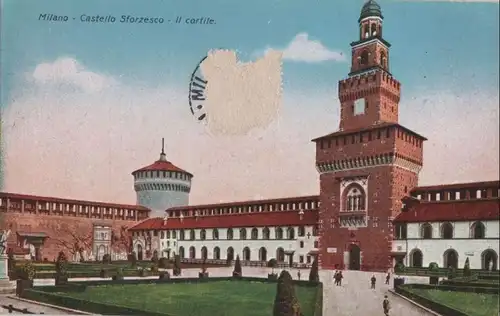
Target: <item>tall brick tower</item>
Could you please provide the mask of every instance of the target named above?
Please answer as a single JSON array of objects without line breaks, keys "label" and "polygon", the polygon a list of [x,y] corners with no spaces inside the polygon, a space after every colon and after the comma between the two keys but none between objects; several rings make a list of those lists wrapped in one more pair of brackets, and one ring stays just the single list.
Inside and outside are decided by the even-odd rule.
[{"label": "tall brick tower", "polygon": [[319,264],[324,269],[343,268],[357,270],[385,271],[392,266],[392,220],[400,211],[402,207],[401,199],[417,185],[418,175],[423,163],[423,142],[427,139],[398,124],[398,116],[401,84],[389,72],[389,51],[390,45],[383,37],[383,18],[380,6],[374,0],[369,0],[362,8],[359,20],[359,40],[351,43],[352,51],[351,70],[347,79],[339,81],[340,117],[339,131],[313,140],[316,144],[316,164],[320,177],[320,243]]}]

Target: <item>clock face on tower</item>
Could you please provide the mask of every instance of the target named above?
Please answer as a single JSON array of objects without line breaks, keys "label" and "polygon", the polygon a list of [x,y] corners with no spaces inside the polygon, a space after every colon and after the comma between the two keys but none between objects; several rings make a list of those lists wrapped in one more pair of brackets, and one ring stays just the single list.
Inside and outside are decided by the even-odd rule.
[{"label": "clock face on tower", "polygon": [[365,114],[365,99],[363,98],[359,98],[361,99],[357,99],[354,103],[354,115],[358,115]]}]

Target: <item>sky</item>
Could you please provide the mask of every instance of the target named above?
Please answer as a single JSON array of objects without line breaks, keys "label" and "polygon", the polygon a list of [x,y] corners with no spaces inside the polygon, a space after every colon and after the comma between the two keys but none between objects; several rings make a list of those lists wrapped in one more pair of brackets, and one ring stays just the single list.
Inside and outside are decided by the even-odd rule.
[{"label": "sky", "polygon": [[[338,81],[346,78],[350,68],[350,43],[358,39],[358,17],[363,1],[293,0],[213,1],[149,1],[148,7],[137,1],[2,0],[0,64],[1,68],[2,160],[3,191],[30,194],[122,203],[136,203],[131,172],[158,160],[161,148],[161,138],[165,137],[167,158],[176,165],[194,174],[189,204],[208,203],[319,194],[318,174],[315,168],[315,147],[311,139],[336,131],[339,123]],[[499,176],[499,57],[498,1],[381,1],[384,18],[384,38],[392,44],[389,61],[392,74],[401,82],[400,123],[428,138],[424,146],[424,167],[420,174],[420,185],[496,180]],[[241,61],[252,62],[271,48],[282,53],[282,98],[278,113],[272,122],[241,135],[214,135],[190,114],[188,100],[190,76],[199,62],[211,49],[234,50]],[[163,18],[164,24],[118,23],[122,16]],[[81,16],[115,16],[116,23],[83,23]],[[215,24],[197,25],[174,22],[178,16],[185,18],[211,18]],[[39,20],[41,14],[68,15],[68,22],[55,22]]]}]

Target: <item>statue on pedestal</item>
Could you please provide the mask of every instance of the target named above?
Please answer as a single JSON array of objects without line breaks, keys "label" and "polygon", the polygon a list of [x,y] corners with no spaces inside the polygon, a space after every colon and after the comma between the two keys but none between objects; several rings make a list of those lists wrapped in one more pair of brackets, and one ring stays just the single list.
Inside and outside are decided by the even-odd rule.
[{"label": "statue on pedestal", "polygon": [[11,232],[11,231],[9,228],[8,230],[4,230],[1,232],[0,241],[0,256],[5,254],[7,246],[7,239],[9,236]]}]

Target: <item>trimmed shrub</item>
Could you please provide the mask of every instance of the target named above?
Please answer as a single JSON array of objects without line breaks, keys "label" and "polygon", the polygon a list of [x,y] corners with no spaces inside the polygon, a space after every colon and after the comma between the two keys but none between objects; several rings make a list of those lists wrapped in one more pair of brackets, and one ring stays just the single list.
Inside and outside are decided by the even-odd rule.
[{"label": "trimmed shrub", "polygon": [[449,266],[448,269],[447,274],[447,278],[450,280],[455,278],[457,274],[457,272],[455,268],[451,266]]},{"label": "trimmed shrub", "polygon": [[162,271],[161,273],[160,271],[159,278],[161,280],[169,280],[170,278],[170,274],[166,271]]},{"label": "trimmed shrub", "polygon": [[271,259],[267,262],[267,267],[274,268],[278,267],[277,266],[277,260],[273,258]]},{"label": "trimmed shrub", "polygon": [[158,266],[159,268],[166,269],[168,268],[169,262],[167,258],[166,257],[162,257],[159,259]]},{"label": "trimmed shrub", "polygon": [[154,264],[151,266],[151,272],[154,273],[158,272],[158,265]]},{"label": "trimmed shrub", "polygon": [[131,252],[128,256],[128,260],[131,264],[132,267],[135,268],[137,264],[137,256],[134,250],[133,252]]},{"label": "trimmed shrub", "polygon": [[439,267],[437,263],[435,262],[431,262],[429,265],[429,270],[432,271],[437,271],[435,272],[439,271]]},{"label": "trimmed shrub", "polygon": [[465,262],[463,272],[463,276],[467,278],[470,277],[471,277],[471,272],[470,268],[469,257],[467,257]]},{"label": "trimmed shrub", "polygon": [[233,277],[241,277],[242,275],[242,269],[240,260],[239,255],[237,255],[234,268],[233,271]]},{"label": "trimmed shrub", "polygon": [[396,262],[395,269],[395,273],[401,273],[405,271],[405,267],[403,263],[402,262],[398,262],[397,264]]},{"label": "trimmed shrub", "polygon": [[277,290],[274,302],[273,312],[273,316],[302,316],[300,305],[295,293],[294,284],[293,286],[292,278],[289,272],[283,269],[278,279]]},{"label": "trimmed shrub", "polygon": [[153,253],[151,260],[151,262],[152,262],[157,265],[159,261],[158,251],[156,249]]},{"label": "trimmed shrub", "polygon": [[101,268],[99,277],[102,278],[106,278],[110,277],[108,275],[108,271],[104,269],[102,269]]},{"label": "trimmed shrub", "polygon": [[55,270],[57,274],[62,276],[67,274],[67,266],[68,264],[66,256],[64,252],[62,251],[60,251],[57,258],[55,268]]},{"label": "trimmed shrub", "polygon": [[174,260],[173,276],[177,276],[181,275],[181,262],[180,257],[179,255],[175,255]]},{"label": "trimmed shrub", "polygon": [[309,281],[312,282],[319,282],[318,265],[317,258],[315,258],[312,265],[309,276]]},{"label": "trimmed shrub", "polygon": [[35,277],[36,273],[34,265],[30,262],[29,261],[25,263],[18,268],[17,277],[22,280],[33,280]]},{"label": "trimmed shrub", "polygon": [[110,264],[111,262],[111,258],[110,254],[105,254],[104,256],[103,254],[102,263],[106,264]]},{"label": "trimmed shrub", "polygon": [[114,280],[123,280],[124,278],[124,273],[122,268],[118,267],[116,270],[115,276],[114,274],[112,278]]}]

